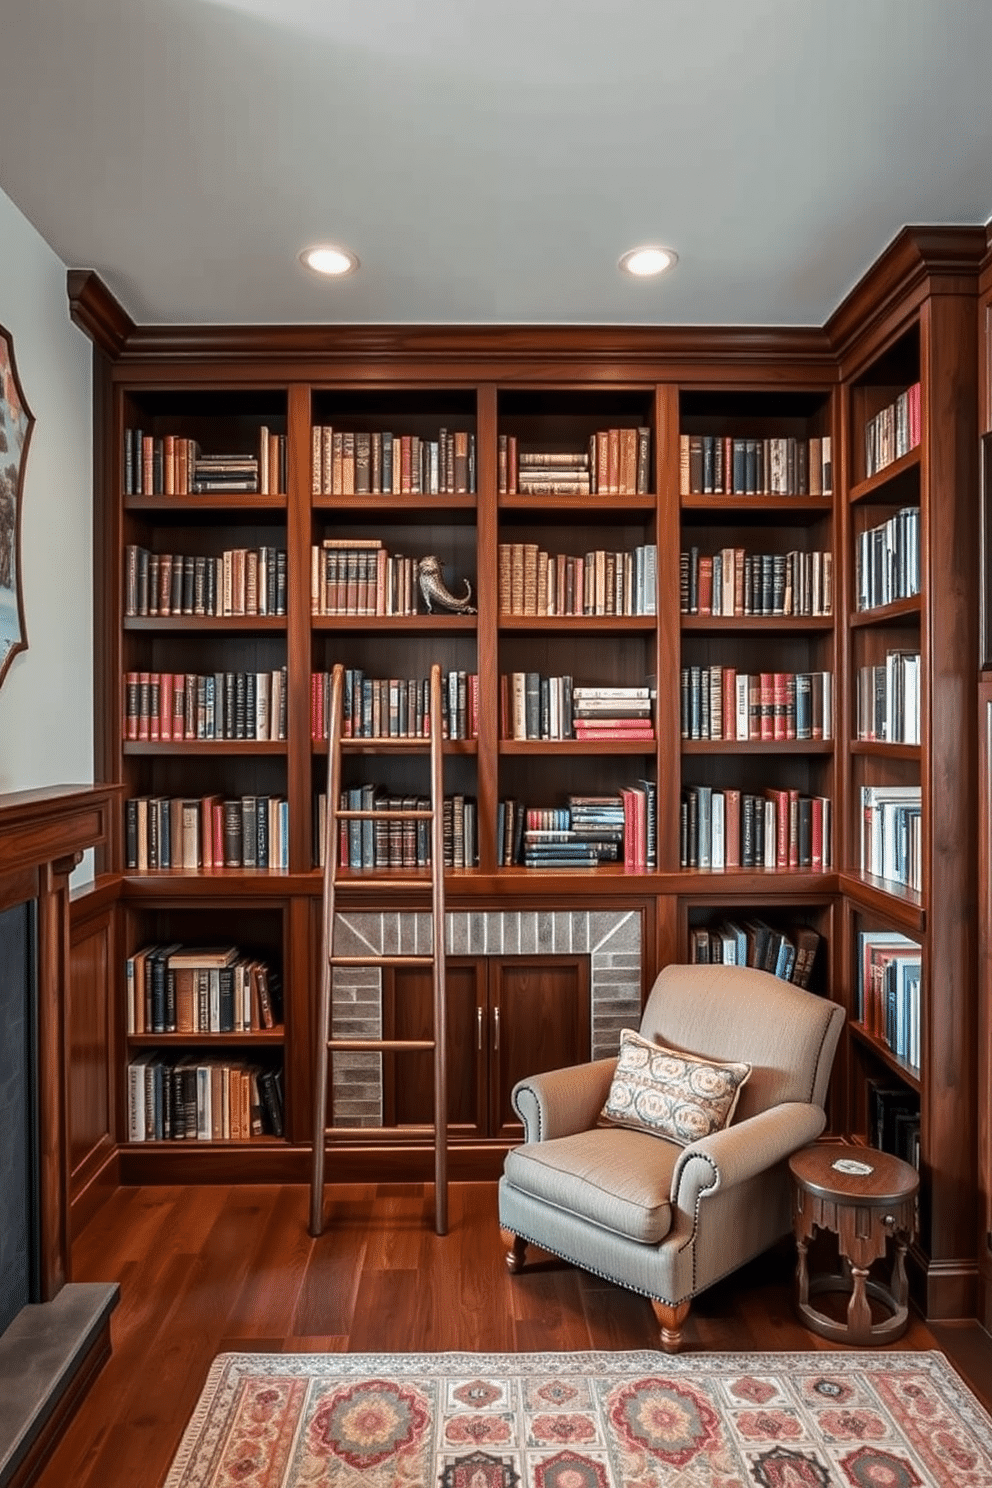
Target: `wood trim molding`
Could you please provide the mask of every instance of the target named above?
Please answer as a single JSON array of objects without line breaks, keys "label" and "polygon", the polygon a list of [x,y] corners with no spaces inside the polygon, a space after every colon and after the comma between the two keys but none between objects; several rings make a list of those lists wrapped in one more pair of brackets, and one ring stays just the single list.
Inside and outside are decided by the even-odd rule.
[{"label": "wood trim molding", "polygon": [[90,337],[94,344],[112,358],[117,359],[123,352],[135,329],[134,322],[106,286],[97,273],[91,270],[68,270],[67,285],[71,320]]},{"label": "wood trim molding", "polygon": [[[843,363],[856,347],[891,315],[896,306],[904,312],[913,298],[936,292],[975,292],[975,277],[988,250],[988,233],[984,226],[904,227],[831,315],[824,329],[836,358]],[[946,281],[941,287],[935,280]]]}]

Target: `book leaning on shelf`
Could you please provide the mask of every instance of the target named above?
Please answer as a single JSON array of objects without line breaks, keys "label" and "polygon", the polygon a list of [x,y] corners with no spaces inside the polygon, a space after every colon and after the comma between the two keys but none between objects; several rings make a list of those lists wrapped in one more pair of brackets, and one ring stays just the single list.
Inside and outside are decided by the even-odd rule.
[{"label": "book leaning on shelf", "polygon": [[920,1066],[920,1000],[922,976],[922,953],[920,945],[900,932],[876,930],[858,932],[858,977],[856,1015],[868,1033],[879,1039],[917,1071]]},{"label": "book leaning on shelf", "polygon": [[226,798],[220,795],[210,795],[200,798],[153,796],[128,798],[125,803],[125,866],[128,871],[180,870],[185,871],[213,870],[222,868],[280,870],[289,869],[289,814],[287,798],[260,795]]},{"label": "book leaning on shelf", "polygon": [[636,495],[649,493],[651,486],[651,452],[650,429],[646,426],[611,427],[593,432],[584,445],[565,448],[524,447],[516,434],[500,433],[497,440],[497,485],[499,494],[527,494],[535,496]]},{"label": "book leaning on shelf", "polygon": [[695,494],[772,496],[828,496],[832,494],[831,439],[829,435],[806,438],[793,436],[761,437],[741,437],[717,434],[681,433],[680,438],[680,492],[683,496]]},{"label": "book leaning on shelf", "polygon": [[855,591],[858,611],[869,610],[920,594],[921,582],[920,541],[920,512],[918,507],[906,506],[881,523],[858,534],[855,548],[856,566]]},{"label": "book leaning on shelf", "polygon": [[128,1034],[197,1034],[255,1032],[276,1027],[281,1021],[281,982],[278,970],[263,959],[242,953],[236,945],[202,946],[151,943],[139,949],[124,963]]},{"label": "book leaning on shelf", "polygon": [[680,867],[721,872],[738,868],[782,871],[808,869],[823,872],[832,866],[832,809],[829,797],[808,796],[794,789],[768,788],[760,795],[732,788],[720,789],[703,784],[684,787],[680,803]]},{"label": "book leaning on shelf", "polygon": [[221,671],[204,675],[200,674],[128,670],[123,677],[123,733],[126,741],[171,742],[190,740],[284,740],[287,736],[287,708],[286,667],[264,672]]},{"label": "book leaning on shelf", "polygon": [[628,551],[590,550],[581,555],[550,554],[534,542],[499,543],[497,556],[498,604],[500,616],[546,615],[551,616],[648,616],[657,613],[657,549],[655,544],[638,545]]},{"label": "book leaning on shelf", "polygon": [[124,617],[219,616],[252,616],[285,615],[287,596],[287,550],[267,545],[226,550],[220,555],[158,553],[136,544],[128,544],[125,550],[124,585]]},{"label": "book leaning on shelf", "polygon": [[713,927],[697,926],[690,930],[690,961],[695,964],[723,964],[744,965],[764,970],[804,988],[809,988],[817,952],[823,937],[810,926],[800,926],[788,932],[773,927],[758,917],[749,917],[745,919],[725,919]]},{"label": "book leaning on shelf", "polygon": [[281,494],[286,492],[286,435],[263,425],[259,427],[255,452],[207,453],[195,439],[173,433],[158,435],[131,427],[124,430],[123,468],[124,495],[180,495],[228,492],[250,494]]},{"label": "book leaning on shelf", "polygon": [[[391,794],[381,787],[368,783],[342,790],[339,810],[381,812],[381,819],[338,820],[338,865],[355,872],[372,872],[401,869],[428,869],[431,864],[431,821],[388,817],[388,811],[429,811],[431,802],[426,796]],[[477,804],[474,797],[455,792],[442,798],[442,834],[445,869],[456,870],[475,867],[478,863]],[[325,791],[314,797],[313,835],[315,866],[323,870],[327,822]]]},{"label": "book leaning on shelf", "polygon": [[[342,738],[430,738],[430,682],[428,678],[369,679],[359,668],[345,668],[343,676],[342,714]],[[442,724],[445,737],[452,740],[476,738],[478,734],[478,674],[453,669],[442,675]],[[316,741],[326,740],[330,735],[331,672],[312,672],[311,677],[311,738]]]},{"label": "book leaning on shelf", "polygon": [[134,1057],[127,1068],[128,1140],[136,1143],[175,1141],[246,1141],[266,1135],[283,1136],[284,1126],[281,1069],[240,1060],[189,1056],[176,1059],[155,1052]]},{"label": "book leaning on shelf", "polygon": [[470,494],[476,490],[476,437],[472,431],[441,428],[435,438],[384,430],[362,431],[336,429],[328,424],[312,426],[311,487],[312,495],[407,494]]},{"label": "book leaning on shelf", "polygon": [[652,781],[644,779],[613,794],[569,795],[564,806],[528,807],[510,797],[499,802],[497,816],[497,844],[500,866],[519,864],[529,868],[561,869],[594,867],[601,863],[618,863],[630,871],[647,871],[657,867],[657,789]]},{"label": "book leaning on shelf", "polygon": [[743,673],[731,667],[690,665],[681,667],[681,735],[683,739],[740,741],[827,740],[833,738],[833,675],[829,672],[786,673],[782,672]]},{"label": "book leaning on shelf", "polygon": [[695,543],[680,553],[680,613],[729,617],[794,615],[827,616],[833,612],[833,561],[831,552],[794,550],[784,553],[748,553],[744,548],[726,547],[713,554],[703,554]]},{"label": "book leaning on shelf", "polygon": [[919,891],[922,887],[922,811],[920,786],[879,785],[861,787],[861,871]]},{"label": "book leaning on shelf", "polygon": [[501,737],[516,740],[565,739],[654,741],[653,703],[657,691],[651,686],[613,686],[575,685],[571,675],[545,677],[536,672],[511,672],[500,676],[500,717]]},{"label": "book leaning on shelf", "polygon": [[889,650],[884,663],[859,667],[856,701],[857,737],[862,740],[920,744],[920,678],[921,656],[918,651]]},{"label": "book leaning on shelf", "polygon": [[888,465],[907,454],[921,443],[921,384],[917,381],[898,396],[896,400],[866,421],[864,433],[865,453],[865,473],[868,478],[878,473]]}]

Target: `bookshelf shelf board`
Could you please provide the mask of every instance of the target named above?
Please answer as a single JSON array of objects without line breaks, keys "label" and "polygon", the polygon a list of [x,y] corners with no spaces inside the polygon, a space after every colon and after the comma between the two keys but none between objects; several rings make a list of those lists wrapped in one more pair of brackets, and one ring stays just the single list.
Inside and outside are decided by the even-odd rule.
[{"label": "bookshelf shelf board", "polygon": [[245,740],[216,739],[210,740],[148,741],[126,741],[123,746],[123,753],[128,756],[182,756],[205,755],[210,756],[239,755],[286,755],[288,747],[286,740]]},{"label": "bookshelf shelf board", "polygon": [[656,739],[619,739],[581,739],[503,740],[499,743],[500,753],[507,756],[546,755],[556,756],[613,754],[618,755],[654,755]]},{"label": "bookshelf shelf board", "polygon": [[891,881],[860,872],[843,872],[839,875],[841,892],[857,904],[858,908],[870,910],[884,917],[893,927],[918,935],[925,934],[927,914],[919,892]]},{"label": "bookshelf shelf board", "polygon": [[204,1048],[254,1046],[260,1044],[282,1046],[285,1040],[285,1029],[281,1026],[273,1029],[224,1033],[149,1033],[128,1035],[127,1044],[133,1047],[174,1047],[178,1046]]},{"label": "bookshelf shelf board", "polygon": [[726,634],[762,632],[785,634],[805,634],[811,632],[830,632],[834,625],[834,615],[816,616],[801,615],[779,616],[725,616],[682,614],[680,618],[682,631],[711,632]]},{"label": "bookshelf shelf board", "polygon": [[724,897],[760,890],[762,894],[767,892],[789,896],[829,893],[836,887],[836,876],[833,869],[782,869],[758,868],[714,870],[690,868],[680,870],[680,892],[687,895],[711,894],[718,893]]},{"label": "bookshelf shelf board", "polygon": [[914,760],[920,760],[922,756],[921,746],[917,744],[901,743],[857,739],[850,743],[850,755],[880,758]]},{"label": "bookshelf shelf board", "polygon": [[804,519],[813,520],[829,516],[833,508],[833,498],[829,496],[764,496],[716,495],[694,493],[681,496],[682,513],[717,513],[724,516],[756,516],[767,515],[787,517],[792,521]]},{"label": "bookshelf shelf board", "polygon": [[681,750],[684,755],[736,755],[740,754],[803,755],[828,755],[833,753],[834,743],[833,739],[799,740],[794,739],[780,740],[703,740],[681,739]]},{"label": "bookshelf shelf board", "polygon": [[222,634],[229,633],[287,632],[287,615],[250,615],[224,616],[182,615],[177,616],[138,616],[126,617],[123,622],[124,630],[130,632],[178,632],[191,634],[206,633]]},{"label": "bookshelf shelf board", "polygon": [[884,625],[909,618],[918,618],[922,611],[921,595],[915,595],[886,605],[860,611],[852,611],[849,617],[849,625],[852,629]]},{"label": "bookshelf shelf board", "polygon": [[[136,903],[148,902],[169,905],[173,899],[185,903],[190,900],[223,899],[237,903],[244,899],[272,899],[273,894],[278,894],[280,904],[286,894],[311,890],[311,875],[300,884],[299,875],[290,876],[286,869],[233,868],[125,870],[124,879],[130,900]],[[319,874],[315,881],[319,893]]]},{"label": "bookshelf shelf board", "polygon": [[892,1049],[876,1036],[870,1033],[862,1024],[852,1021],[849,1029],[859,1043],[870,1049],[880,1062],[900,1076],[915,1091],[920,1092],[921,1088],[920,1072],[906,1061],[897,1056]]},{"label": "bookshelf shelf board", "polygon": [[195,1152],[229,1153],[239,1151],[247,1151],[264,1147],[283,1150],[287,1145],[286,1139],[267,1134],[245,1140],[221,1139],[209,1141],[190,1138],[182,1140],[158,1140],[143,1142],[121,1142],[121,1149],[127,1153],[160,1154],[159,1158],[152,1160],[161,1160],[167,1156]]},{"label": "bookshelf shelf board", "polygon": [[286,494],[264,495],[245,493],[227,492],[223,493],[179,495],[158,493],[123,496],[124,511],[157,513],[184,512],[235,512],[253,516],[261,512],[286,512],[288,503]]},{"label": "bookshelf shelf board", "polygon": [[311,626],[314,631],[358,631],[363,633],[382,632],[420,635],[438,632],[474,634],[477,627],[477,617],[473,614],[418,614],[412,615],[383,616],[377,615],[311,615]]},{"label": "bookshelf shelf board", "polygon": [[859,482],[850,489],[848,498],[851,505],[870,502],[890,504],[898,506],[912,504],[919,499],[919,476],[921,468],[921,446],[916,446],[903,456],[887,465],[867,479]]},{"label": "bookshelf shelf board", "polygon": [[563,616],[533,615],[501,615],[498,624],[501,632],[536,632],[547,633],[562,632],[592,634],[613,634],[617,632],[645,633],[654,631],[657,623],[654,615],[633,616],[599,615]]},{"label": "bookshelf shelf board", "polygon": [[498,500],[498,511],[538,520],[543,515],[567,512],[580,514],[591,522],[610,521],[620,512],[625,516],[649,518],[655,515],[656,497],[650,494],[604,496],[598,495],[564,495],[532,496],[516,493],[499,495]]},{"label": "bookshelf shelf board", "polygon": [[[375,738],[346,738],[342,740],[342,752],[346,754],[429,754],[430,742],[428,738],[398,738],[386,736]],[[478,751],[478,739],[444,740],[443,751],[445,755],[475,755]],[[328,740],[313,741],[313,753],[327,755]]]},{"label": "bookshelf shelf board", "polygon": [[364,493],[345,497],[318,495],[312,496],[312,509],[326,517],[351,518],[355,512],[373,513],[381,517],[422,522],[427,518],[461,521],[474,519],[478,500],[475,494],[371,494]]}]

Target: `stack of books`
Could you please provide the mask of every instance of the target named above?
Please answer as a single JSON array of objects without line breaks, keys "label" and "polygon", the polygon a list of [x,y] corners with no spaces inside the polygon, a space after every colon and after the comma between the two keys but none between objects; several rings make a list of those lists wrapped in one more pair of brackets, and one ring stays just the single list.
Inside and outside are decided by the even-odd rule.
[{"label": "stack of books", "polygon": [[656,691],[651,685],[637,686],[579,686],[572,689],[572,725],[575,737],[580,740],[639,740],[650,743],[654,740],[652,713]]}]

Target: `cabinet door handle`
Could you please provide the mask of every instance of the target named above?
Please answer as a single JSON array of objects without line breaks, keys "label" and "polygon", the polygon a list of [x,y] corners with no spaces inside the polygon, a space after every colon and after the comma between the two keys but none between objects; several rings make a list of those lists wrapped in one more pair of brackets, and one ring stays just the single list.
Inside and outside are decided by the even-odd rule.
[{"label": "cabinet door handle", "polygon": [[481,1053],[483,1046],[483,1022],[484,1016],[482,1006],[477,1006],[477,1051]]},{"label": "cabinet door handle", "polygon": [[498,1051],[500,1046],[500,1010],[498,1006],[493,1009],[494,1029],[494,1041],[493,1043],[494,1051]]}]

